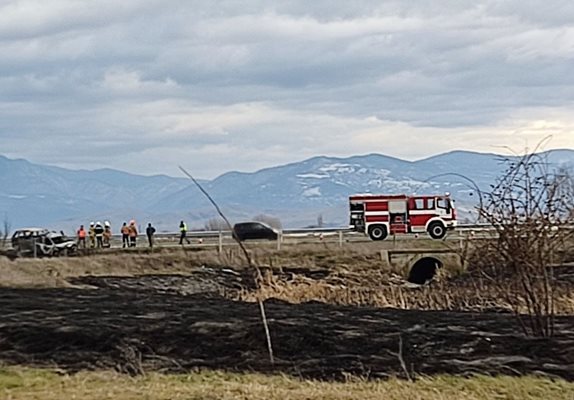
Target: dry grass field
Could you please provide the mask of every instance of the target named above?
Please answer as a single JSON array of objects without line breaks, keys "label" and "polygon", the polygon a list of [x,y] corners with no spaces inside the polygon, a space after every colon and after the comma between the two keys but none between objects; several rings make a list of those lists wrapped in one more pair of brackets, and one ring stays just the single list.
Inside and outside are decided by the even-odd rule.
[{"label": "dry grass field", "polygon": [[[510,305],[506,303],[498,288],[491,285],[479,276],[468,274],[460,275],[457,271],[441,270],[431,285],[417,286],[408,284],[405,280],[404,271],[392,270],[382,264],[379,251],[381,246],[373,243],[362,243],[340,249],[337,245],[314,244],[299,246],[276,251],[272,245],[257,244],[249,249],[254,262],[262,271],[264,278],[261,290],[242,289],[241,282],[235,278],[247,269],[246,262],[239,248],[228,248],[221,254],[211,248],[179,249],[167,248],[150,251],[148,249],[106,252],[84,257],[41,259],[19,259],[14,262],[0,256],[0,287],[78,287],[84,277],[102,277],[101,281],[114,277],[128,277],[152,275],[175,275],[192,276],[211,271],[213,276],[219,275],[218,293],[226,297],[243,301],[253,301],[257,298],[274,298],[293,303],[319,301],[331,304],[384,307],[406,309],[467,311],[510,310]],[[556,297],[556,310],[559,315],[574,315],[574,266],[556,269],[559,280]],[[179,286],[164,287],[167,291],[185,293]],[[414,241],[409,244],[401,241],[401,246],[421,245],[422,241]],[[200,288],[193,293],[204,291]]]}]

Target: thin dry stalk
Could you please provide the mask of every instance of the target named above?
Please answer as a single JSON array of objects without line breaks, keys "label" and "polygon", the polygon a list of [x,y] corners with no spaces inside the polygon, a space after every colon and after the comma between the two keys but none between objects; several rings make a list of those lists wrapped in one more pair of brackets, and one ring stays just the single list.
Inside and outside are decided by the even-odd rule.
[{"label": "thin dry stalk", "polygon": [[[180,166],[180,170],[193,181],[193,182],[208,199],[215,208],[217,212],[227,225],[232,232],[233,227],[216,202],[195,178],[182,167]],[[261,317],[265,332],[269,357],[271,365],[274,365],[274,359],[270,334],[264,306],[262,298],[260,296],[257,300],[259,305]],[[256,278],[254,279],[255,287],[258,288],[262,279],[261,271],[252,261],[251,257],[241,240],[234,236],[234,238],[242,250],[250,269],[256,271]]]},{"label": "thin dry stalk", "polygon": [[403,370],[407,379],[412,382],[413,380],[411,375],[409,372],[404,359],[403,354],[403,344],[402,335],[399,335],[399,346],[398,351],[396,354],[399,360],[401,367]]}]

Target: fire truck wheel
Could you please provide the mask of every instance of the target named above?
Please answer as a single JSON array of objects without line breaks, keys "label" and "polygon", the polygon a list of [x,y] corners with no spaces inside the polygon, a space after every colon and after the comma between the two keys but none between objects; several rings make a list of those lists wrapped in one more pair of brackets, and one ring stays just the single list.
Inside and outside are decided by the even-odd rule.
[{"label": "fire truck wheel", "polygon": [[369,237],[373,240],[383,240],[386,238],[387,234],[387,230],[385,226],[383,225],[373,225],[371,226],[370,226],[368,231]]},{"label": "fire truck wheel", "polygon": [[439,222],[434,222],[429,225],[428,230],[429,235],[434,239],[441,239],[445,236],[446,232],[446,229],[444,225]]}]

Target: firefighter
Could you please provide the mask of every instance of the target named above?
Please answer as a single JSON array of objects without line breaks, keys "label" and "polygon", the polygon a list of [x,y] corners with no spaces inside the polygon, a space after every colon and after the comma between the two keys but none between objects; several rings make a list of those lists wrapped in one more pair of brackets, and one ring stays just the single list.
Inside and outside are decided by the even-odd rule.
[{"label": "firefighter", "polygon": [[130,221],[129,230],[129,235],[130,247],[136,247],[136,239],[138,234],[135,222],[136,221],[132,220]]},{"label": "firefighter", "polygon": [[129,247],[129,234],[130,230],[126,222],[124,222],[121,228],[122,240],[122,248]]},{"label": "firefighter", "polygon": [[96,237],[95,230],[94,222],[90,222],[89,234],[90,244],[90,248],[95,248]]},{"label": "firefighter", "polygon": [[188,240],[186,236],[187,230],[187,226],[184,222],[183,219],[180,223],[179,227],[180,231],[180,239],[179,244],[182,245],[183,245],[183,241],[185,239],[189,245],[190,243],[189,238]]},{"label": "firefighter", "polygon": [[81,247],[85,249],[86,247],[86,232],[84,228],[84,225],[81,225],[77,232],[77,245],[79,249]]},{"label": "firefighter", "polygon": [[98,248],[102,248],[103,246],[103,242],[104,228],[101,223],[102,222],[98,221],[95,226],[94,230],[96,239],[96,247]]},{"label": "firefighter", "polygon": [[112,234],[111,225],[109,221],[105,221],[104,224],[103,244],[107,248],[111,247],[111,242]]}]

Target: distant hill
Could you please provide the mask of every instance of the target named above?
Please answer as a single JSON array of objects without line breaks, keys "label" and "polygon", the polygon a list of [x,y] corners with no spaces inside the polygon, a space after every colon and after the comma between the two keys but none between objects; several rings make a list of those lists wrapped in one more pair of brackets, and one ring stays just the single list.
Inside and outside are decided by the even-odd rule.
[{"label": "distant hill", "polygon": [[54,225],[68,219],[88,219],[106,215],[106,213],[124,210],[129,214],[145,210],[148,205],[174,193],[189,185],[189,180],[164,176],[145,177],[109,169],[89,171],[83,170],[70,170],[56,167],[33,164],[25,160],[12,160],[0,155],[0,218],[7,216],[13,226],[33,226]]},{"label": "distant hill", "polygon": [[[320,214],[325,223],[339,226],[347,224],[347,197],[355,193],[436,193],[451,192],[458,203],[462,218],[472,218],[471,211],[478,196],[476,187],[485,192],[503,170],[502,156],[464,151],[454,151],[413,162],[376,154],[340,158],[319,156],[299,162],[265,169],[252,173],[228,172],[211,181],[201,181],[204,187],[233,221],[250,219],[256,214],[269,214],[280,218],[286,227],[299,227],[314,224]],[[189,179],[164,176],[140,176],[110,169],[93,170],[72,170],[35,164],[22,160],[12,160],[0,155],[0,218],[6,216],[13,228],[24,226],[45,226],[70,231],[79,223],[108,219],[117,227],[125,220],[135,218],[142,224],[151,221],[161,230],[174,231],[180,219],[185,219],[191,227],[200,228],[209,219],[216,215],[212,207]],[[550,162],[559,165],[574,166],[574,150],[553,150],[547,154]]]}]

